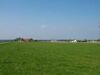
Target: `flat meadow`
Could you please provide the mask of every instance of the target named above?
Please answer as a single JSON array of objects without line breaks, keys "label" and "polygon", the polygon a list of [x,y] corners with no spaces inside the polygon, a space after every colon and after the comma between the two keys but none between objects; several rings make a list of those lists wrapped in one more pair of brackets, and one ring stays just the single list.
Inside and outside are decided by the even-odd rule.
[{"label": "flat meadow", "polygon": [[8,43],[0,44],[0,75],[100,75],[100,44],[98,43],[59,43],[41,42],[21,42],[23,43],[15,42],[12,42]]}]

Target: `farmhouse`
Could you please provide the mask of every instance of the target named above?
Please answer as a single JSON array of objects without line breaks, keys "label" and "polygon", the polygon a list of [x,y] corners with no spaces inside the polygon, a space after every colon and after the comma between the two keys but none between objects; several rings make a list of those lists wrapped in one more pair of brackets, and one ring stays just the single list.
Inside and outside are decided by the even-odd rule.
[{"label": "farmhouse", "polygon": [[29,42],[34,40],[31,38],[17,38],[16,41],[21,42]]}]

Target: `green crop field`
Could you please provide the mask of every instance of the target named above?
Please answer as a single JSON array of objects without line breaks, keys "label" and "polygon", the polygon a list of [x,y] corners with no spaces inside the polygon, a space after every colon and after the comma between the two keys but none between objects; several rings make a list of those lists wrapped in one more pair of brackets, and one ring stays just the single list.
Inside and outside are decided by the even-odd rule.
[{"label": "green crop field", "polygon": [[29,42],[25,43],[11,42],[12,43],[8,43],[0,44],[0,75],[100,75],[100,44],[94,43],[58,43],[40,42]]}]

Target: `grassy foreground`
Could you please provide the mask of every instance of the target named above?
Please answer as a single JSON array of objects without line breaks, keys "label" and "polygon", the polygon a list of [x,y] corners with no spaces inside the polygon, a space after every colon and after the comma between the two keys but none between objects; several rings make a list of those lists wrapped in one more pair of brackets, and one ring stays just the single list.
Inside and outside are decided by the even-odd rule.
[{"label": "grassy foreground", "polygon": [[23,43],[15,43],[17,42],[13,43],[0,44],[0,75],[100,75],[100,44],[96,44],[82,43],[78,43],[74,44],[70,43],[49,43],[41,42]]}]

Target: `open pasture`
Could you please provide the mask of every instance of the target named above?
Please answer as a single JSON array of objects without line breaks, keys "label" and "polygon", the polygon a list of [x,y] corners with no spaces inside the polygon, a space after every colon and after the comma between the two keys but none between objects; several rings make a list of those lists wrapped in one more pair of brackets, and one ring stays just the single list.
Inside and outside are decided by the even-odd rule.
[{"label": "open pasture", "polygon": [[32,42],[24,43],[12,42],[10,43],[0,44],[0,75],[100,75],[100,44],[96,43],[59,43],[41,42]]}]

